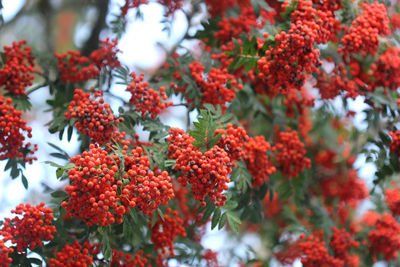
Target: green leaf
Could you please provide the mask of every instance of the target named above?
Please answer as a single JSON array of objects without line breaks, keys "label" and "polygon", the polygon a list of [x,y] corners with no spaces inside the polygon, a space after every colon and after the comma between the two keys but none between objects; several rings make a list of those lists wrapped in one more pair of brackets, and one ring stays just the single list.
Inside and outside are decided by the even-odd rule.
[{"label": "green leaf", "polygon": [[236,201],[232,200],[228,201],[227,201],[224,207],[224,208],[228,210],[232,210],[236,208],[238,205],[238,203]]},{"label": "green leaf", "polygon": [[212,220],[211,229],[214,229],[218,224],[219,220],[221,217],[221,210],[220,208],[216,208],[214,212]]},{"label": "green leaf", "polygon": [[50,161],[45,161],[44,163],[49,165],[53,167],[62,168],[63,168],[63,166],[54,162]]},{"label": "green leaf", "polygon": [[23,185],[25,189],[28,189],[28,181],[24,174],[21,172],[22,174],[21,178],[22,180]]},{"label": "green leaf", "polygon": [[230,228],[234,231],[232,232],[238,233],[238,229],[239,225],[241,222],[239,217],[238,217],[234,214],[230,212],[227,212],[227,218]]},{"label": "green leaf", "polygon": [[204,223],[209,219],[215,208],[215,206],[212,202],[208,203],[207,207],[203,215],[203,217],[201,221],[201,223]]},{"label": "green leaf", "polygon": [[13,167],[11,171],[11,175],[12,179],[14,179],[19,176],[20,170],[20,169],[15,166],[16,167]]},{"label": "green leaf", "polygon": [[52,197],[55,198],[59,198],[64,199],[68,197],[68,194],[64,191],[59,190],[57,191],[56,191],[52,193],[51,194]]},{"label": "green leaf", "polygon": [[227,219],[227,215],[225,212],[221,217],[219,222],[218,229],[221,230],[224,226],[226,223]]}]

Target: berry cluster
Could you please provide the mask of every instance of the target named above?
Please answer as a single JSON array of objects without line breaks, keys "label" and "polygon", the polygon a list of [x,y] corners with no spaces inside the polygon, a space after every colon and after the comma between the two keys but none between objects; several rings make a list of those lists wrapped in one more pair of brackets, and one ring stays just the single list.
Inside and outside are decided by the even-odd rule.
[{"label": "berry cluster", "polygon": [[400,226],[393,216],[384,212],[375,224],[375,228],[368,233],[368,237],[370,241],[369,248],[371,252],[374,256],[377,254],[383,254],[385,260],[389,261],[397,258],[397,253],[400,249],[400,238],[399,234],[400,230]]},{"label": "berry cluster", "polygon": [[91,64],[89,58],[82,56],[79,51],[69,51],[62,54],[57,53],[56,52],[54,56],[58,59],[58,65],[60,72],[60,79],[64,82],[71,82],[73,83],[86,81],[95,78],[100,72],[94,64]]},{"label": "berry cluster", "polygon": [[[270,47],[265,53],[265,57],[258,59],[258,67],[261,73],[257,76],[265,81],[268,90],[268,94],[275,95],[278,93],[286,93],[289,88],[293,88],[300,89],[306,78],[306,74],[310,74],[313,71],[320,65],[319,56],[319,50],[314,48],[315,44],[325,43],[335,35],[339,28],[338,24],[331,12],[318,10],[313,8],[311,0],[297,0],[297,9],[292,14],[292,23],[289,32],[282,31],[275,36],[276,45]],[[265,33],[265,38],[269,35]]]},{"label": "berry cluster", "polygon": [[[228,73],[227,69],[223,68],[211,68],[211,69],[206,76],[204,72],[206,68],[199,62],[195,61],[188,65],[191,74],[202,93],[201,102],[203,104],[209,103],[215,106],[220,105],[225,112],[226,108],[226,103],[231,101],[235,98],[237,90],[241,90],[243,87],[243,85],[238,83],[234,76]],[[207,77],[207,80],[204,78]]]},{"label": "berry cluster", "polygon": [[19,253],[23,252],[28,248],[32,250],[43,244],[43,241],[48,241],[54,238],[53,234],[56,232],[55,226],[51,224],[54,218],[52,209],[44,207],[44,203],[41,203],[35,207],[28,204],[21,204],[11,211],[12,213],[23,216],[22,218],[17,216],[11,219],[6,217],[5,221],[0,230],[0,234],[4,237],[4,241],[11,240],[12,244],[16,244],[16,248]]},{"label": "berry cluster", "polygon": [[385,190],[385,200],[389,207],[393,215],[400,215],[400,190],[397,188],[392,188],[394,189],[389,189]]},{"label": "berry cluster", "polygon": [[29,155],[33,154],[37,149],[37,145],[34,145],[33,150],[31,147],[31,143],[24,144],[25,138],[22,132],[26,132],[28,137],[31,138],[32,136],[31,132],[32,128],[26,126],[26,121],[22,119],[22,112],[15,109],[12,105],[12,99],[8,98],[6,99],[2,96],[0,96],[0,129],[1,127],[0,136],[0,160],[11,159],[15,157],[19,157],[25,162],[31,163],[38,158]]},{"label": "berry cluster", "polygon": [[352,26],[343,37],[341,43],[342,47],[337,50],[345,56],[347,56],[353,53],[359,53],[363,56],[370,55],[375,55],[378,50],[379,42],[379,36],[387,35],[390,33],[389,24],[389,20],[387,16],[387,11],[385,5],[378,2],[374,2],[370,4],[366,3],[361,3],[360,6],[365,10],[352,22]]},{"label": "berry cluster", "polygon": [[[227,123],[227,129],[218,129],[215,131],[215,135],[221,134],[221,137],[217,144],[221,148],[226,151],[229,157],[232,161],[237,160],[241,160],[245,155],[243,148],[244,144],[249,140],[249,138],[246,132],[242,127],[237,127],[231,123]],[[233,167],[234,166],[235,162],[232,162]]]},{"label": "berry cluster", "polygon": [[396,47],[388,48],[384,53],[380,55],[376,63],[370,65],[373,72],[372,76],[374,77],[373,88],[381,86],[385,88],[389,88],[391,90],[395,90],[400,87],[400,78],[397,74],[400,70],[400,49]]},{"label": "berry cluster", "polygon": [[390,152],[397,155],[400,155],[400,131],[395,130],[397,131],[392,132],[394,131],[389,132],[389,134],[392,138],[392,140],[390,144]]},{"label": "berry cluster", "polygon": [[160,92],[157,91],[149,87],[149,83],[146,81],[144,81],[144,75],[142,72],[137,78],[136,73],[132,73],[131,76],[133,80],[126,90],[131,93],[131,97],[129,102],[135,106],[137,112],[141,113],[142,117],[145,117],[147,112],[150,113],[151,117],[154,118],[166,108],[174,104],[171,102],[165,103],[160,101],[169,99],[165,92],[165,87],[160,87]]},{"label": "berry cluster", "polygon": [[215,0],[205,0],[205,2],[208,8],[208,10],[211,16],[214,17],[218,15],[222,15],[226,12],[228,8],[232,7],[236,4],[238,0],[227,0],[223,1]]},{"label": "berry cluster", "polygon": [[335,227],[332,229],[333,233],[332,236],[330,240],[330,246],[332,247],[335,257],[342,260],[346,265],[347,266],[359,266],[359,256],[357,255],[349,255],[348,253],[351,248],[352,247],[356,248],[359,247],[359,242],[355,241],[352,239],[350,234],[343,229],[339,229]]},{"label": "berry cluster", "polygon": [[18,95],[24,95],[26,94],[24,89],[28,86],[31,86],[35,76],[31,75],[34,71],[34,58],[31,54],[31,47],[24,47],[22,50],[22,46],[26,44],[25,40],[17,42],[13,42],[12,47],[6,46],[4,48],[4,57],[5,59],[3,68],[0,69],[0,85],[4,85],[5,87],[10,93]]},{"label": "berry cluster", "polygon": [[90,59],[91,61],[99,70],[108,67],[112,69],[119,67],[121,64],[118,59],[117,54],[121,51],[117,48],[118,42],[118,41],[114,39],[115,40],[111,40],[108,38],[104,40],[100,40],[101,45],[98,49],[93,51],[90,55]]},{"label": "berry cluster", "polygon": [[86,267],[93,266],[94,261],[93,257],[100,253],[100,247],[96,244],[91,244],[88,242],[84,242],[83,246],[76,241],[71,245],[67,244],[63,247],[61,251],[55,253],[56,257],[49,260],[48,265],[50,267],[61,267],[59,266],[72,267],[79,266]]},{"label": "berry cluster", "polygon": [[257,136],[253,138],[250,138],[249,141],[244,144],[244,157],[243,157],[249,172],[253,177],[252,184],[253,187],[257,187],[261,186],[264,182],[268,181],[269,176],[277,170],[273,165],[272,160],[268,157],[267,152],[273,149],[272,148],[271,145],[265,140],[264,136]]},{"label": "berry cluster", "polygon": [[8,254],[11,253],[13,253],[14,250],[11,248],[7,248],[4,243],[4,240],[0,240],[0,266],[3,267],[9,267],[12,262],[12,258],[10,258]]},{"label": "berry cluster", "polygon": [[218,267],[220,266],[217,258],[218,254],[218,252],[215,252],[209,249],[207,249],[201,256],[206,262],[206,266],[211,267]]},{"label": "berry cluster", "polygon": [[220,29],[214,33],[214,37],[223,43],[229,42],[234,38],[238,38],[241,34],[245,33],[250,34],[253,28],[259,28],[262,26],[257,19],[252,8],[250,7],[245,7],[242,11],[238,17],[228,17],[230,18],[223,17],[219,23],[218,21],[218,26]]},{"label": "berry cluster", "polygon": [[169,157],[176,160],[175,170],[183,172],[182,175],[177,180],[185,187],[188,183],[192,185],[192,192],[195,199],[203,202],[201,203],[204,207],[207,203],[204,201],[206,196],[210,196],[210,201],[219,206],[225,206],[226,196],[221,194],[223,191],[228,189],[228,184],[231,180],[227,177],[232,171],[231,167],[232,165],[231,160],[225,150],[217,146],[215,146],[202,154],[199,148],[193,146],[192,143],[196,140],[181,129],[175,128],[171,128],[169,133],[170,135],[167,139],[169,143]]},{"label": "berry cluster", "polygon": [[[75,126],[80,133],[87,135],[91,138],[92,143],[102,144],[109,141],[113,138],[120,136],[121,134],[117,132],[117,128],[116,125],[123,121],[123,118],[117,118],[113,115],[109,104],[104,103],[103,95],[102,91],[91,90],[91,93],[87,92],[86,93],[80,89],[75,89],[74,100],[69,103],[68,111],[64,115],[68,120],[77,119]],[[92,94],[94,99],[90,99]],[[97,101],[96,98],[100,98]]]},{"label": "berry cluster", "polygon": [[64,202],[60,205],[65,208],[69,215],[78,217],[84,220],[88,225],[97,224],[103,226],[113,224],[114,222],[121,223],[123,215],[129,213],[129,207],[136,207],[146,215],[150,214],[152,210],[157,209],[160,204],[166,205],[169,199],[173,198],[173,192],[171,180],[167,172],[156,174],[149,169],[150,163],[148,157],[143,155],[144,151],[140,146],[130,152],[130,154],[126,151],[127,147],[120,151],[123,156],[119,153],[110,153],[101,148],[91,145],[89,151],[82,154],[71,158],[71,162],[76,166],[68,171],[70,185],[65,188],[70,197],[67,202]]},{"label": "berry cluster", "polygon": [[112,252],[112,259],[111,266],[116,267],[134,267],[132,266],[139,267],[144,267],[146,266],[151,267],[151,266],[148,259],[151,255],[147,254],[145,256],[143,250],[139,250],[136,255],[132,258],[132,255],[130,254],[119,251],[117,251],[113,249]]},{"label": "berry cluster", "polygon": [[276,139],[276,143],[274,147],[276,155],[276,160],[279,165],[278,167],[284,176],[291,178],[296,177],[306,168],[311,168],[311,160],[305,157],[306,151],[304,145],[300,140],[297,132],[288,128],[286,132],[279,132]]},{"label": "berry cluster", "polygon": [[344,67],[343,62],[333,69],[331,73],[329,74],[321,70],[317,70],[316,73],[318,73],[317,80],[317,84],[316,86],[319,90],[322,99],[333,99],[341,93],[346,91],[346,98],[350,97],[354,99],[356,97],[360,94],[359,91],[359,84],[357,79],[349,79],[347,76],[347,71]]},{"label": "berry cluster", "polygon": [[301,254],[301,261],[304,267],[330,267],[334,266],[339,267],[345,266],[342,260],[329,255],[328,250],[325,245],[325,242],[321,241],[319,237],[311,235],[306,238],[302,235],[300,238],[300,241],[298,245],[298,248]]},{"label": "berry cluster", "polygon": [[60,72],[60,79],[64,82],[73,82],[71,83],[82,82],[96,78],[99,74],[102,68],[109,67],[113,69],[121,65],[119,61],[118,62],[117,54],[119,51],[116,46],[118,44],[116,40],[112,41],[108,39],[100,41],[101,46],[96,50],[92,52],[89,58],[81,55],[80,51],[69,51],[62,54],[57,53],[56,52],[54,56],[58,59],[58,65]]},{"label": "berry cluster", "polygon": [[173,211],[168,207],[164,216],[164,220],[159,217],[157,221],[151,229],[152,232],[151,241],[153,243],[158,254],[157,259],[157,265],[161,266],[164,259],[175,255],[174,250],[174,241],[177,236],[186,237],[186,232],[183,226],[183,220],[179,217],[179,213],[177,211]]},{"label": "berry cluster", "polygon": [[162,5],[167,8],[167,10],[165,14],[165,16],[169,16],[175,13],[175,11],[176,11],[182,8],[183,4],[183,0],[157,0],[157,2],[161,5]]},{"label": "berry cluster", "polygon": [[361,200],[365,199],[368,195],[368,190],[366,186],[365,181],[359,178],[355,169],[351,169],[344,173],[339,173],[330,177],[325,178],[320,182],[320,186],[322,190],[324,198],[337,197],[342,202],[352,206],[356,206],[359,202]]}]

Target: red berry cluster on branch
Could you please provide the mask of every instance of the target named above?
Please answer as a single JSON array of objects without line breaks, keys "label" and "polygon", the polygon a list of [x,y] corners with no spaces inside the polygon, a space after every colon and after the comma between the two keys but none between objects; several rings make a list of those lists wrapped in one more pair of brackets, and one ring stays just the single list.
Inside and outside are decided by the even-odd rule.
[{"label": "red berry cluster on branch", "polygon": [[321,241],[319,237],[311,235],[306,238],[302,235],[300,238],[300,241],[298,245],[299,252],[301,253],[301,262],[304,267],[333,267],[331,266],[340,267],[344,267],[344,262],[340,259],[336,258],[330,255],[324,241]]},{"label": "red berry cluster on branch", "polygon": [[286,94],[288,89],[293,88],[300,89],[304,83],[307,75],[312,73],[320,64],[319,57],[319,50],[313,47],[317,44],[325,43],[335,36],[339,28],[338,24],[330,10],[325,12],[320,10],[314,9],[310,0],[300,0],[297,4],[297,9],[292,14],[292,23],[289,32],[282,31],[275,36],[276,45],[272,47],[271,45],[265,53],[265,57],[258,59],[258,67],[260,71],[259,77],[266,82],[267,94],[274,96],[279,93]]},{"label": "red berry cluster on branch", "polygon": [[146,267],[144,266],[150,267],[152,266],[149,262],[148,258],[151,256],[148,254],[144,255],[144,254],[143,250],[139,250],[133,258],[131,254],[118,251],[113,249],[112,252],[112,259],[111,266],[116,267]]},{"label": "red berry cluster on branch", "polygon": [[0,240],[0,266],[3,267],[9,267],[12,262],[12,258],[9,257],[9,254],[14,252],[13,248],[7,248],[4,243],[4,240]]},{"label": "red berry cluster on branch", "polygon": [[391,90],[397,90],[400,86],[400,77],[397,75],[400,71],[400,49],[396,47],[388,48],[384,53],[380,55],[376,63],[370,65],[373,72],[372,76],[374,80],[372,88],[375,88],[381,86],[385,88],[389,88]]},{"label": "red berry cluster on branch", "polygon": [[22,50],[22,46],[26,44],[25,40],[17,42],[13,42],[12,47],[6,46],[4,48],[4,56],[5,60],[3,68],[0,69],[0,85],[4,85],[5,87],[10,93],[18,95],[25,95],[25,88],[32,85],[34,78],[32,74],[34,71],[34,58],[31,54],[31,47],[24,47]]},{"label": "red berry cluster on branch", "polygon": [[234,76],[228,73],[227,69],[223,68],[212,68],[205,77],[205,67],[199,62],[195,61],[188,65],[191,74],[200,90],[202,94],[201,99],[201,103],[204,104],[208,103],[215,106],[220,105],[225,112],[226,108],[226,103],[231,101],[235,98],[237,90],[241,90],[243,87],[243,85],[238,83]]},{"label": "red berry cluster on branch", "polygon": [[253,187],[257,187],[261,186],[264,182],[268,181],[270,175],[276,171],[276,169],[273,164],[272,160],[268,157],[267,152],[272,150],[271,145],[265,140],[264,136],[258,136],[249,139],[249,141],[244,144],[244,152],[243,157],[246,164],[248,170],[253,177],[252,184]]},{"label": "red berry cluster on branch", "polygon": [[134,8],[138,8],[139,6],[143,4],[147,4],[148,2],[148,0],[125,0],[125,4],[121,7],[121,16],[124,17],[126,16],[129,10],[130,9]]},{"label": "red berry cluster on branch", "polygon": [[12,99],[8,98],[7,99],[0,95],[0,129],[1,127],[0,136],[0,160],[8,159],[12,159],[16,157],[21,158],[25,162],[31,163],[38,158],[31,156],[37,149],[37,144],[31,149],[31,143],[24,144],[25,139],[24,132],[26,133],[27,137],[31,138],[32,136],[31,132],[32,128],[26,126],[27,122],[24,120],[22,120],[22,112],[15,109],[12,105]]},{"label": "red berry cluster on branch", "polygon": [[218,256],[218,252],[213,251],[209,249],[207,249],[201,256],[206,262],[206,266],[211,267],[219,267],[221,266],[218,261],[217,256]]},{"label": "red berry cluster on branch", "polygon": [[117,54],[121,51],[117,48],[118,42],[118,41],[114,39],[115,40],[111,40],[108,38],[104,40],[100,40],[100,47],[96,50],[93,51],[90,55],[90,59],[93,64],[100,70],[106,67],[113,69],[118,67],[122,65],[121,64],[118,59]]},{"label": "red berry cluster on branch", "polygon": [[200,151],[200,148],[195,147],[191,144],[196,140],[181,129],[175,128],[171,128],[169,133],[170,135],[167,139],[169,143],[169,157],[176,160],[175,170],[182,171],[182,175],[177,180],[185,187],[188,183],[192,185],[192,192],[195,199],[202,202],[202,206],[206,205],[205,201],[206,196],[210,196],[210,201],[219,206],[225,206],[226,196],[221,194],[223,191],[228,189],[228,184],[231,180],[227,177],[232,171],[231,167],[232,165],[231,160],[225,150],[216,145],[204,153]]},{"label": "red berry cluster on branch", "polygon": [[397,258],[397,253],[400,249],[400,225],[391,214],[383,213],[374,226],[376,227],[368,233],[368,237],[370,242],[369,247],[371,253],[375,256],[378,254],[382,254],[387,262],[388,261]]},{"label": "red berry cluster on branch", "polygon": [[[229,122],[227,125],[227,129],[218,129],[215,131],[215,135],[221,134],[221,137],[217,144],[221,148],[226,151],[231,161],[241,160],[245,155],[243,148],[244,144],[249,140],[249,138],[246,132],[242,127],[238,127]],[[232,165],[234,166],[235,164],[233,161]]]},{"label": "red berry cluster on branch", "polygon": [[330,240],[330,246],[331,246],[334,253],[335,257],[342,260],[346,266],[355,266],[353,267],[359,266],[359,256],[357,255],[351,255],[350,256],[349,251],[352,247],[356,248],[360,246],[359,242],[353,240],[350,234],[344,229],[339,229],[335,227],[331,230],[333,231],[332,236]]},{"label": "red berry cluster on branch", "polygon": [[390,153],[397,154],[395,155],[400,155],[400,131],[399,131],[395,130],[397,131],[392,132],[394,131],[389,132],[389,134],[392,138],[392,140],[390,144]]},{"label": "red berry cluster on branch", "polygon": [[[122,133],[118,133],[116,125],[123,121],[123,118],[118,118],[114,116],[108,103],[104,103],[103,95],[102,91],[97,91],[93,88],[90,93],[76,88],[74,96],[74,100],[69,103],[68,111],[64,115],[68,120],[77,119],[77,121],[74,126],[81,133],[87,135],[91,138],[91,142],[94,143],[102,144],[109,141],[114,138],[120,137]],[[93,95],[93,99],[91,99],[91,95]]]},{"label": "red berry cluster on branch", "polygon": [[146,215],[149,214],[161,204],[166,205],[169,199],[173,198],[173,192],[171,180],[167,172],[156,174],[149,169],[150,163],[142,148],[138,147],[129,153],[125,149],[121,151],[122,155],[121,157],[114,153],[110,153],[103,149],[94,145],[90,145],[91,150],[79,155],[71,158],[71,162],[76,166],[68,171],[70,185],[65,188],[70,198],[61,204],[67,211],[69,215],[83,219],[89,225],[96,224],[104,226],[112,224],[115,222],[122,223],[123,215],[129,213],[129,207],[136,207]]},{"label": "red berry cluster on branch", "polygon": [[284,176],[291,178],[296,177],[306,168],[311,168],[311,163],[310,159],[306,158],[306,150],[304,144],[300,140],[297,132],[288,128],[286,132],[279,132],[276,139],[276,143],[274,147],[276,155],[276,160],[279,164],[278,167]]},{"label": "red berry cluster on branch", "polygon": [[149,83],[146,81],[144,81],[144,74],[142,73],[137,77],[136,73],[132,73],[131,76],[133,80],[126,90],[131,93],[131,97],[129,102],[135,106],[136,111],[141,113],[142,117],[145,117],[147,112],[154,118],[159,114],[166,108],[173,105],[172,101],[166,103],[160,101],[165,100],[169,99],[165,92],[165,87],[160,87],[160,92],[157,91],[149,87]]},{"label": "red berry cluster on branch", "polygon": [[117,54],[120,50],[116,47],[118,43],[116,40],[105,39],[100,41],[101,46],[97,50],[93,51],[89,57],[82,56],[79,51],[69,51],[62,54],[56,53],[54,55],[57,59],[60,72],[60,79],[64,82],[73,82],[71,83],[83,82],[97,77],[103,68],[108,67],[112,69],[120,66],[120,62],[118,61]]},{"label": "red berry cluster on branch", "polygon": [[390,34],[389,24],[389,20],[387,16],[387,11],[385,5],[378,2],[374,2],[370,4],[366,3],[361,3],[360,6],[365,10],[352,22],[352,26],[348,29],[346,35],[341,40],[342,47],[337,50],[345,56],[355,53],[359,53],[363,56],[370,55],[375,55],[378,50],[379,42],[379,36],[384,36]]},{"label": "red berry cluster on branch", "polygon": [[79,266],[86,267],[93,266],[94,261],[93,257],[100,253],[100,248],[98,244],[91,244],[88,242],[84,242],[83,246],[76,241],[72,245],[67,244],[63,247],[61,251],[55,253],[56,257],[49,260],[48,265],[50,267],[58,267],[62,266],[69,267],[74,267]]},{"label": "red berry cluster on branch", "polygon": [[391,211],[393,215],[400,215],[400,191],[398,188],[394,188],[392,189],[388,189],[384,191],[385,195],[385,200]]},{"label": "red berry cluster on branch", "polygon": [[[171,208],[167,208],[166,212],[164,215],[164,220],[160,217],[151,229],[152,232],[151,241],[153,243],[158,254],[156,261],[157,261],[158,266],[163,266],[163,261],[167,258],[175,255],[174,250],[174,241],[177,236],[186,237],[186,232],[183,226],[183,220],[179,217],[179,213],[176,211],[172,211]],[[151,224],[148,225],[151,226]]]},{"label": "red berry cluster on branch", "polygon": [[23,252],[27,249],[33,250],[38,246],[42,246],[43,241],[48,241],[54,238],[53,234],[56,232],[56,227],[52,223],[54,218],[52,209],[44,207],[45,203],[41,203],[35,207],[28,204],[21,204],[11,211],[14,214],[20,215],[13,218],[6,218],[4,223],[0,229],[0,235],[2,235],[5,241],[10,241],[14,244],[16,244],[16,248],[19,253]]}]

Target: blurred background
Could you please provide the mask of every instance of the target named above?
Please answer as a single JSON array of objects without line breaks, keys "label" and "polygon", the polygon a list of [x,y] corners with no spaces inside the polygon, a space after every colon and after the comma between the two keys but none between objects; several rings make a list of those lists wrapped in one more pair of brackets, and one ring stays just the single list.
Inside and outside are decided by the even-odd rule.
[{"label": "blurred background", "polygon": [[[88,55],[97,48],[100,39],[116,37],[111,28],[125,1],[110,0],[3,0],[2,16],[3,22],[0,28],[0,46],[9,45],[14,41],[25,39],[32,48],[34,54],[61,52],[69,50],[79,50],[84,55]],[[126,32],[121,36],[118,47],[121,51],[119,57],[122,64],[128,66],[131,71],[144,73],[149,76],[163,64],[167,54],[180,45],[177,51],[188,49],[194,52],[201,52],[198,42],[194,40],[181,40],[186,33],[192,34],[202,27],[200,23],[207,15],[204,6],[191,21],[189,26],[185,12],[180,9],[167,19],[163,15],[163,7],[157,3],[152,2],[147,5],[141,5],[140,10],[131,9],[127,16]],[[31,165],[26,166],[25,174],[29,182],[29,189],[25,190],[20,179],[11,180],[9,172],[0,172],[0,219],[9,216],[10,210],[20,203],[25,203],[29,202],[33,204],[48,200],[48,196],[43,193],[44,184],[54,189],[65,186],[56,179],[54,168],[47,165],[43,161],[51,160],[64,165],[60,159],[51,158],[50,153],[54,152],[53,148],[46,143],[50,142],[61,147],[71,156],[79,153],[79,143],[75,132],[69,143],[66,137],[60,141],[57,134],[53,135],[49,133],[45,124],[51,120],[51,113],[44,112],[49,108],[45,101],[50,97],[46,88],[42,88],[29,95],[32,105],[32,109],[26,113],[24,118],[33,129],[31,142],[37,144],[39,148],[36,154],[38,160]],[[222,252],[234,248],[240,255],[249,245],[253,251],[263,252],[262,245],[255,234],[246,236],[241,244],[233,242],[227,242],[228,236],[225,232],[209,231],[203,241],[205,247]],[[162,121],[170,125],[185,129],[185,107],[171,107],[161,117]],[[360,157],[356,162],[355,169],[360,168],[359,176],[371,183],[375,165],[365,163],[365,159]],[[359,97],[350,103],[351,109],[359,112],[355,118],[356,126],[362,130],[365,126],[360,122],[364,119],[360,111],[364,108],[363,99]],[[130,98],[123,86],[114,85],[111,90],[115,94],[124,98]],[[111,104],[113,111],[117,113],[119,102],[114,99],[105,99]],[[219,254],[221,264],[227,261],[224,257],[224,252]],[[363,211],[370,206],[367,201],[362,207]],[[0,162],[0,170],[4,169],[5,163]],[[141,139],[146,139],[146,135],[142,132]],[[297,261],[294,266],[302,266]],[[197,115],[191,114],[193,118]],[[379,264],[375,266],[385,266]]]}]

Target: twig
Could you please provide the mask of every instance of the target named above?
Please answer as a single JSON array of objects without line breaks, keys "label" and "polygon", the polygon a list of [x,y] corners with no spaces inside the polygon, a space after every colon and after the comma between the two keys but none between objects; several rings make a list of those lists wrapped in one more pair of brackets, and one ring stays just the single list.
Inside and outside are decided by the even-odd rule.
[{"label": "twig", "polygon": [[38,85],[33,87],[26,92],[27,96],[28,95],[39,89],[48,85],[47,83],[41,83],[43,84],[38,84]]}]

